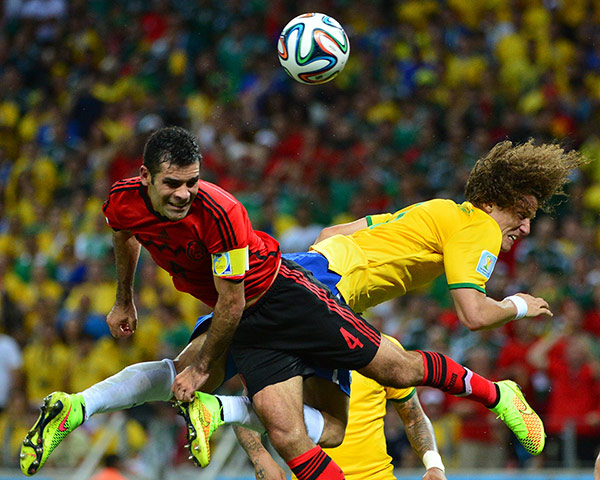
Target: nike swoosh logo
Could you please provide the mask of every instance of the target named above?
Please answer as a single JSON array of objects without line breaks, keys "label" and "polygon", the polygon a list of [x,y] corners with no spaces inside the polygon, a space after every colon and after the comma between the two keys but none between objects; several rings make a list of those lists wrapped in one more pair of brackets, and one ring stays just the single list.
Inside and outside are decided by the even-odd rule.
[{"label": "nike swoosh logo", "polygon": [[61,422],[59,425],[58,430],[62,432],[66,431],[65,425],[67,420],[68,420],[69,414],[70,416],[71,406],[65,417]]},{"label": "nike swoosh logo", "polygon": [[517,407],[518,411],[525,415],[530,415],[534,413],[531,407],[524,405],[526,404],[521,404],[521,408]]}]

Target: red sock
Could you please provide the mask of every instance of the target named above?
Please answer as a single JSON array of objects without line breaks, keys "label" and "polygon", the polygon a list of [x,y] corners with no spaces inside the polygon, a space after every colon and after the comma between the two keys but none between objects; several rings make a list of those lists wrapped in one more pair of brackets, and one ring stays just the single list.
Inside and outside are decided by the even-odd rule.
[{"label": "red sock", "polygon": [[320,446],[317,446],[304,453],[288,462],[287,463],[291,470],[299,480],[344,480],[344,474],[338,465],[322,450]]},{"label": "red sock", "polygon": [[443,354],[435,352],[427,352],[419,351],[423,357],[425,371],[424,378],[422,385],[434,387],[457,396],[465,396],[482,404],[489,408],[493,407],[497,404],[499,397],[499,392],[496,384],[464,367]]}]

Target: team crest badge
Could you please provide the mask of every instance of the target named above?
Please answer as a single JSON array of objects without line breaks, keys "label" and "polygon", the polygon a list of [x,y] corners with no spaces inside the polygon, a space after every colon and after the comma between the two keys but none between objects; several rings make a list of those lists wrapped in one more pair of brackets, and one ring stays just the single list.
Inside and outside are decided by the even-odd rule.
[{"label": "team crest badge", "polygon": [[186,247],[186,254],[190,259],[195,260],[200,260],[206,255],[207,251],[205,246],[201,242],[197,241],[189,241]]}]

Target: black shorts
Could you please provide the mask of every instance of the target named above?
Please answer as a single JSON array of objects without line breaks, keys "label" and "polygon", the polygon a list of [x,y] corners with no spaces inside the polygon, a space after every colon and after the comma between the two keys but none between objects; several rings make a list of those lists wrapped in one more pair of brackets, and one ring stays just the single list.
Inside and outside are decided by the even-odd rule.
[{"label": "black shorts", "polygon": [[305,376],[314,374],[314,367],[333,369],[341,368],[356,370],[368,365],[378,350],[381,340],[381,334],[346,305],[337,300],[325,285],[317,281],[311,273],[290,260],[283,259],[279,273],[270,289],[257,303],[245,311],[231,342],[231,350],[237,367],[251,396],[265,387],[299,375]]}]

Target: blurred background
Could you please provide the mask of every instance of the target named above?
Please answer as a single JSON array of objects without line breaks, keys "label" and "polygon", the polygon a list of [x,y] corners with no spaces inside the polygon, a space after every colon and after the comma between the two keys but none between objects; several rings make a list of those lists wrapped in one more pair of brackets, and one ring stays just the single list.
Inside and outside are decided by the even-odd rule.
[{"label": "blurred background", "polygon": [[[576,472],[572,478],[588,478],[600,444],[600,234],[600,2],[592,0],[303,1],[231,0],[4,0],[0,26],[0,477],[19,478],[18,453],[21,441],[36,418],[41,399],[53,390],[80,391],[132,363],[175,356],[185,345],[198,312],[197,301],[177,291],[149,257],[141,256],[136,291],[140,328],[131,339],[113,340],[104,322],[116,292],[111,236],[100,209],[113,181],[138,174],[143,144],[152,131],[165,125],[182,125],[198,135],[204,158],[203,177],[234,193],[247,207],[255,228],[275,235],[285,252],[306,250],[322,227],[440,196],[462,202],[464,182],[474,162],[500,140],[554,142],[582,151],[592,162],[573,176],[568,198],[557,199],[553,216],[537,215],[531,234],[498,262],[487,293],[497,299],[522,290],[548,299],[555,317],[514,322],[499,330],[470,333],[458,323],[443,277],[427,289],[369,311],[368,318],[407,347],[441,351],[490,378],[515,378],[545,422],[549,441],[541,457],[529,457],[488,410],[466,401],[423,388],[420,398],[436,429],[439,447],[452,478],[474,478],[483,471],[514,472],[515,478],[548,478],[534,472]],[[38,477],[86,479],[96,471],[97,478],[149,479],[232,476],[254,477],[251,467],[225,428],[215,434],[215,461],[206,471],[194,470],[184,451],[185,428],[168,404],[153,404],[120,414],[95,416],[63,441]],[[307,87],[288,78],[277,61],[276,44],[281,28],[294,16],[311,10],[330,14],[346,28],[352,48],[345,71],[329,84]],[[394,413],[387,424],[387,436],[399,478],[420,478],[423,472]],[[234,380],[222,390],[233,394],[241,389]]]}]

